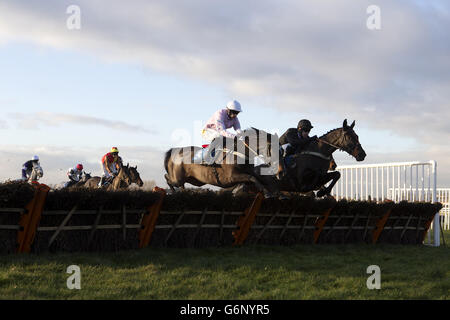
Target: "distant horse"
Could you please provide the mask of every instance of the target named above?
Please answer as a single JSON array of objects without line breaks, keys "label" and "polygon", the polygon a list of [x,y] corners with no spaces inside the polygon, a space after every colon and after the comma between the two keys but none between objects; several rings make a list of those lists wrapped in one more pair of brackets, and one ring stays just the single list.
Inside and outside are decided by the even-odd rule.
[{"label": "distant horse", "polygon": [[[266,198],[278,193],[274,180],[274,175],[263,175],[261,172],[265,166],[256,166],[253,162],[253,158],[263,158],[265,163],[271,162],[273,149],[279,152],[279,144],[272,145],[272,141],[278,142],[278,137],[272,135],[264,131],[253,128],[244,131],[242,135],[245,140],[231,139],[223,137],[216,138],[222,140],[224,146],[232,145],[235,150],[228,151],[216,150],[216,156],[225,158],[230,155],[236,160],[239,155],[243,155],[244,161],[216,161],[215,163],[207,165],[193,162],[194,155],[202,149],[198,147],[193,146],[182,148],[174,148],[167,151],[165,156],[164,165],[167,172],[165,178],[170,188],[175,192],[175,188],[180,188],[184,189],[184,184],[189,183],[195,186],[202,186],[208,184],[223,188],[227,188],[241,184],[251,184],[256,186],[259,191],[264,191]],[[256,138],[257,150],[255,150],[249,141]],[[236,150],[242,150],[241,154],[234,152]],[[278,169],[278,163],[275,168]]]},{"label": "distant horse", "polygon": [[84,174],[82,178],[78,182],[74,181],[70,181],[61,183],[59,188],[57,189],[66,189],[64,188],[70,189],[74,189],[82,187],[88,180],[92,178],[91,174],[89,173],[84,172]]},{"label": "distant horse", "polygon": [[129,175],[130,177],[131,183],[135,183],[140,187],[142,187],[144,183],[143,182],[138,171],[137,170],[137,166],[133,167],[129,167],[128,163],[127,166],[127,167],[129,171]]},{"label": "distant horse", "polygon": [[[114,190],[125,189],[129,187],[132,183],[136,183],[140,188],[144,184],[136,167],[130,167],[128,163],[127,166],[121,166],[118,173],[116,177],[115,177],[108,183],[104,186],[105,190]],[[79,187],[92,188],[98,188],[98,184],[101,178],[96,176],[89,179]],[[74,186],[78,188],[78,185]]]},{"label": "distant horse", "polygon": [[[332,130],[311,143],[301,152],[292,156],[296,165],[292,168],[287,168],[287,173],[278,184],[281,191],[301,192],[305,193],[308,192],[318,190],[317,196],[319,197],[330,194],[332,189],[340,177],[340,173],[336,171],[329,172],[327,171],[337,164],[331,162],[333,153],[338,149],[347,153],[352,156],[358,161],[364,161],[366,154],[360,143],[357,135],[354,131],[355,121],[348,127],[347,120],[344,120],[343,127]],[[332,182],[328,187],[324,187],[330,181]]]},{"label": "distant horse", "polygon": [[[116,176],[111,179],[111,180],[101,187],[102,188],[108,191],[123,189],[128,187],[132,183],[128,167],[121,166]],[[99,188],[98,184],[102,178],[98,176],[94,176],[84,183],[85,184],[81,187],[93,189]]]},{"label": "distant horse", "polygon": [[33,166],[33,168],[29,180],[28,178],[28,182],[36,182],[41,178],[43,177],[43,170],[41,166],[37,165],[38,166]]}]

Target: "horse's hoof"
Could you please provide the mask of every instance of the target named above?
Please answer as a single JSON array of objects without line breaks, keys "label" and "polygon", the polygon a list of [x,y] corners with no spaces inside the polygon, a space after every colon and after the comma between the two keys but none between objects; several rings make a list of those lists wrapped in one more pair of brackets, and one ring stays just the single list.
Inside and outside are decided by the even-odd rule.
[{"label": "horse's hoof", "polygon": [[311,192],[302,193],[303,196],[315,198],[316,196],[316,195],[313,191],[309,191]]},{"label": "horse's hoof", "polygon": [[322,197],[326,195],[327,195],[327,194],[326,190],[322,189],[317,192],[317,197]]},{"label": "horse's hoof", "polygon": [[277,197],[271,193],[265,193],[264,196],[265,199],[269,199]]}]

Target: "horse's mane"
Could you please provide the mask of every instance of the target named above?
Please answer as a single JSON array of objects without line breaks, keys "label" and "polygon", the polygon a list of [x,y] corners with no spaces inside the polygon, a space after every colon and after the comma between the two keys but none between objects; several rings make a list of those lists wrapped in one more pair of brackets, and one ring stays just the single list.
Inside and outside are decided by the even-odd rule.
[{"label": "horse's mane", "polygon": [[322,138],[326,136],[331,133],[333,133],[338,130],[340,130],[343,128],[337,128],[333,129],[329,131],[318,138]]}]

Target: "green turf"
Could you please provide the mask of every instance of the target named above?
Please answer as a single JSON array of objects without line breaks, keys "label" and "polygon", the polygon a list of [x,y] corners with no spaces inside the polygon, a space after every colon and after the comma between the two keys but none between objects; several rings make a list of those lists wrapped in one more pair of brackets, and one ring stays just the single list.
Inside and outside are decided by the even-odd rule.
[{"label": "green turf", "polygon": [[[21,255],[0,255],[0,298],[5,299],[450,299],[450,247],[382,245],[302,245],[291,247],[269,246],[246,246],[237,248],[183,249],[153,249],[135,250],[117,253],[96,253]],[[66,267],[74,264],[81,267],[81,290],[68,290],[66,284],[67,277]],[[378,265],[381,269],[381,290],[367,290],[366,281],[369,276],[366,272],[368,265]],[[450,244],[450,231],[445,231],[446,243]]]}]

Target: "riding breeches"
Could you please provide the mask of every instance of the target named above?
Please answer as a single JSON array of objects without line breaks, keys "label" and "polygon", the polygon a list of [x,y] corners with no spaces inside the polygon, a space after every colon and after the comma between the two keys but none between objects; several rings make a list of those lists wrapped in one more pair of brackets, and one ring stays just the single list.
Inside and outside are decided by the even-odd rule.
[{"label": "riding breeches", "polygon": [[[104,174],[102,175],[105,177],[109,178],[113,177],[111,176],[106,168],[105,164],[103,162],[102,167],[102,169]],[[117,170],[114,164],[111,164],[109,167],[110,171],[114,173],[115,175],[117,172]]]}]

